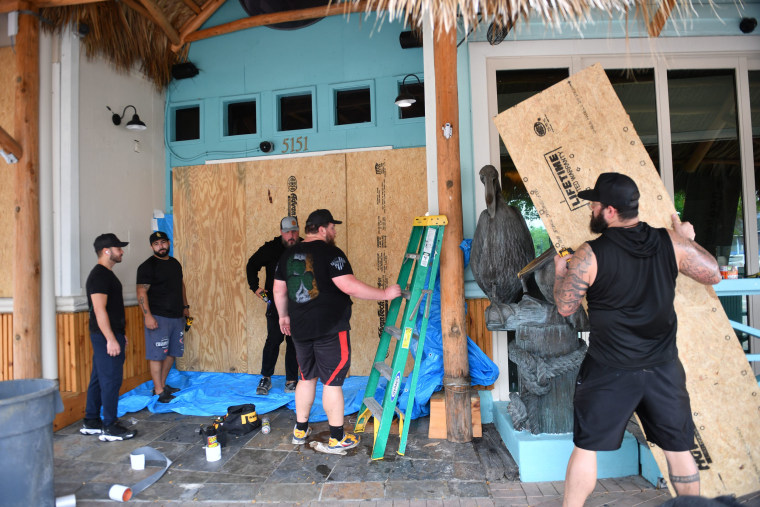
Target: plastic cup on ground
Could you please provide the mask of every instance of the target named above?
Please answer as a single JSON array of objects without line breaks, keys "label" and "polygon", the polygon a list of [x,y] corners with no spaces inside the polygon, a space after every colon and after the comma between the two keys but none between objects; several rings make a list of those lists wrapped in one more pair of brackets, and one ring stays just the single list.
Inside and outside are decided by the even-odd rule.
[{"label": "plastic cup on ground", "polygon": [[221,446],[217,444],[213,446],[206,446],[206,457],[207,461],[212,462],[217,461],[221,459]]},{"label": "plastic cup on ground", "polygon": [[131,466],[133,470],[143,470],[145,467],[145,454],[130,454]]}]

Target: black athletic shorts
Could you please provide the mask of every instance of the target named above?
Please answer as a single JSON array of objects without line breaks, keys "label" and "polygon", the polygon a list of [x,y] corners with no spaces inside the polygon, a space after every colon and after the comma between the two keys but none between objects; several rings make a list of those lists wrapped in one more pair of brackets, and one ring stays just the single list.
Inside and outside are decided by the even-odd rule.
[{"label": "black athletic shorts", "polygon": [[304,340],[293,339],[294,346],[302,380],[320,379],[324,385],[335,386],[342,386],[350,366],[351,351],[349,334],[348,330]]},{"label": "black athletic shorts", "polygon": [[600,451],[616,450],[620,447],[628,421],[635,410],[641,422],[647,439],[666,451],[689,451],[694,445],[694,427],[691,415],[690,400],[685,387],[685,374],[681,362],[677,359],[663,365],[639,370],[627,370],[610,367],[600,363],[587,354],[581,366],[576,382],[574,400],[574,442],[577,447],[587,450]]}]

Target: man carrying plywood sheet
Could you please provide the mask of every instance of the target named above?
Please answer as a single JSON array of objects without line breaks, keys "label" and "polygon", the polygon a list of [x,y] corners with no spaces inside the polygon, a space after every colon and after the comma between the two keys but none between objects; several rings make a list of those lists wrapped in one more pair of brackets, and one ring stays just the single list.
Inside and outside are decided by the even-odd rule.
[{"label": "man carrying plywood sheet", "polygon": [[627,422],[635,410],[649,441],[661,447],[667,460],[671,483],[679,495],[699,495],[699,472],[690,451],[694,441],[694,427],[684,371],[676,346],[677,317],[673,303],[678,271],[706,286],[721,281],[717,261],[694,240],[694,229],[688,222],[680,223],[677,215],[672,215],[673,229],[653,228],[639,219],[638,206],[640,195],[635,182],[627,175],[611,172],[600,174],[593,189],[578,192],[578,198],[591,201],[591,232],[602,236],[582,244],[571,258],[555,256],[554,297],[559,313],[564,316],[572,315],[586,296],[591,327],[588,351],[578,374],[574,399],[574,448],[568,464],[564,498],[564,506],[582,506],[596,485],[596,452],[620,448]]},{"label": "man carrying plywood sheet", "polygon": [[[640,192],[639,217],[653,227],[670,228],[676,210],[665,186],[604,71],[599,65],[594,65],[501,113],[494,121],[556,249],[577,248],[589,239],[588,218],[589,202],[578,197],[578,192],[592,188],[601,172],[616,171],[634,178]],[[754,436],[760,433],[758,385],[735,333],[712,287],[679,274],[676,286],[674,305],[678,319],[677,345],[679,358],[684,368],[695,430],[691,451],[699,467],[701,492],[708,496],[732,494],[743,495],[756,491],[760,480],[760,441]],[[663,477],[668,477],[667,463],[661,448],[650,442],[649,446]]]}]

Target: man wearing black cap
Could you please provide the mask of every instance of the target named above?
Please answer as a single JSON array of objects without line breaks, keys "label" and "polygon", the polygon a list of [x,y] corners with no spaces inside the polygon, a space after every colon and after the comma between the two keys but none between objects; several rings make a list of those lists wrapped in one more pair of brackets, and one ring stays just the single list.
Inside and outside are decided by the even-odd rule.
[{"label": "man wearing black cap", "polygon": [[[282,334],[279,324],[279,316],[275,305],[271,300],[275,268],[280,258],[287,248],[291,247],[300,241],[297,217],[286,216],[281,220],[280,235],[264,243],[250,258],[245,269],[250,289],[266,304],[267,335],[262,354],[261,379],[257,388],[257,395],[267,395],[272,386],[271,380],[279,354],[281,343],[285,340],[286,344],[285,363],[286,379],[284,390],[287,394],[295,392],[298,376],[298,367],[294,345],[291,337]],[[264,287],[260,287],[258,273],[263,266],[266,274]]]},{"label": "man wearing black cap", "polygon": [[281,258],[275,271],[274,298],[280,316],[279,321],[282,333],[293,336],[301,378],[295,390],[296,422],[292,444],[304,444],[311,432],[309,425],[309,414],[315,398],[317,379],[323,382],[323,407],[328,419],[330,437],[327,446],[329,452],[338,452],[355,447],[360,437],[343,431],[344,403],[342,386],[350,364],[349,322],[351,315],[351,296],[371,300],[389,300],[398,297],[401,293],[399,285],[395,284],[385,289],[370,286],[356,279],[345,255],[334,243],[336,233],[335,224],[342,224],[327,209],[318,209],[309,215],[305,229],[306,237],[304,241],[290,248]]},{"label": "man wearing black cap", "polygon": [[174,398],[173,393],[180,390],[165,383],[176,357],[182,357],[184,353],[184,331],[186,318],[189,312],[181,264],[174,258],[169,256],[170,242],[167,234],[162,231],[155,231],[150,236],[149,241],[154,254],[139,266],[137,272],[137,297],[140,308],[144,315],[146,358],[149,362],[150,373],[154,384],[153,394],[158,396],[158,403],[168,403]]},{"label": "man wearing black cap", "polygon": [[683,367],[678,358],[676,343],[677,320],[673,303],[678,272],[704,284],[714,284],[721,280],[716,260],[696,242],[693,226],[689,222],[680,223],[677,213],[671,216],[673,229],[655,229],[638,219],[639,190],[632,179],[620,173],[605,173],[600,175],[593,189],[579,192],[579,197],[590,201],[592,233],[602,233],[598,238],[582,244],[570,259],[555,256],[554,298],[560,314],[566,316],[573,314],[586,296],[591,327],[588,352],[579,370],[574,399],[574,449],[568,464],[563,506],[581,506],[596,485],[596,451],[614,450],[620,447],[627,422],[635,410],[649,440],[663,449],[669,467],[670,481],[679,495],[699,495],[699,473],[690,451],[694,443],[694,429]]},{"label": "man wearing black cap", "polygon": [[[122,242],[111,232],[97,237],[94,242],[94,248],[99,260],[86,279],[86,292],[90,314],[89,319],[90,338],[93,350],[93,361],[91,379],[88,388],[84,422],[79,432],[86,435],[99,435],[100,441],[112,441],[130,439],[137,433],[127,429],[118,423],[117,416],[118,397],[122,381],[126,342],[125,329],[126,322],[121,283],[112,270],[113,266],[122,261],[123,249],[128,243]],[[101,407],[104,415],[101,421]]]}]

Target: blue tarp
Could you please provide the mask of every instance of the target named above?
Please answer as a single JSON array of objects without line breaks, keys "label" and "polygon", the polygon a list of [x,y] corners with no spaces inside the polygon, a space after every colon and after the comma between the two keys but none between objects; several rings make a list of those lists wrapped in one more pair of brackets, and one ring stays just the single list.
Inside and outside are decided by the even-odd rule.
[{"label": "blue tarp", "polygon": [[[119,397],[118,414],[119,418],[129,412],[135,412],[147,407],[152,413],[162,413],[175,412],[186,415],[213,416],[226,414],[228,406],[253,403],[258,413],[264,414],[286,405],[295,411],[294,393],[284,393],[285,376],[272,376],[272,388],[267,396],[256,395],[256,388],[262,376],[239,373],[183,372],[173,368],[170,372],[167,381],[170,385],[181,389],[170,403],[158,403],[158,396],[152,395],[153,381],[148,381]],[[355,413],[359,410],[368,377],[348,377],[344,384],[345,414]],[[316,398],[309,419],[316,422],[327,420],[321,404],[322,384],[318,382]]]},{"label": "blue tarp", "polygon": [[[284,393],[285,376],[272,376],[273,387],[267,396],[256,395],[256,388],[262,376],[238,373],[182,372],[172,369],[167,380],[170,385],[182,389],[170,403],[165,404],[157,403],[158,397],[150,395],[153,388],[152,380],[119,397],[118,416],[141,410],[146,407],[153,413],[176,412],[187,415],[213,416],[226,414],[228,406],[250,403],[256,404],[257,413],[264,414],[285,405],[295,411],[294,393]],[[438,276],[432,296],[423,357],[421,359],[415,399],[411,414],[412,419],[429,414],[429,400],[432,394],[442,388],[443,370],[443,354],[440,312],[440,280]],[[468,355],[472,385],[492,385],[499,376],[499,369],[477,345],[468,337]],[[346,379],[343,387],[346,415],[358,412],[369,377],[352,376]],[[315,422],[328,420],[321,405],[322,383],[318,381],[316,397],[309,419]],[[406,409],[409,386],[405,385],[399,398],[399,408]],[[464,240],[460,246],[464,252],[465,266],[469,263],[470,240]],[[385,386],[381,382],[374,396],[381,404]],[[426,306],[425,298],[420,307],[420,323]],[[411,354],[416,357],[416,340],[410,347]]]}]

